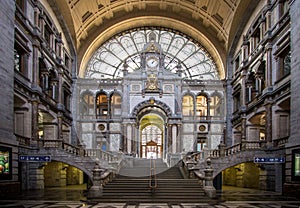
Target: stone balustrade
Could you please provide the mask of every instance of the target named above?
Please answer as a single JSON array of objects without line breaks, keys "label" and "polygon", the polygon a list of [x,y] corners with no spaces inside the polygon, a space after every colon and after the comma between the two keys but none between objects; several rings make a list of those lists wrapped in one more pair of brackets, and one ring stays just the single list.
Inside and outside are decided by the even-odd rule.
[{"label": "stone balustrade", "polygon": [[16,134],[15,135],[16,139],[19,143],[19,145],[25,146],[29,146],[30,144],[30,140],[32,140],[28,137],[26,137]]},{"label": "stone balustrade", "polygon": [[199,152],[189,155],[189,156],[192,160],[197,161],[204,160],[208,158],[217,158],[230,156],[242,151],[251,150],[261,150],[265,148],[266,142],[264,141],[243,141],[243,142],[236,144],[230,147],[220,146],[219,149],[210,150],[206,149],[203,150]]}]

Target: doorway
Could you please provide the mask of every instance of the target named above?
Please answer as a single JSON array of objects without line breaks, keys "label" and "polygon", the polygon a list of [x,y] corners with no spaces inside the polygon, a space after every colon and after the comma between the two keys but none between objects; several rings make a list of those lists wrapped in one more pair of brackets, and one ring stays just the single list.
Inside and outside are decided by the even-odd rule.
[{"label": "doorway", "polygon": [[163,152],[162,153],[163,148],[163,144],[164,122],[162,118],[156,114],[151,113],[146,115],[141,119],[140,130],[140,157],[142,158],[153,159],[157,159],[162,158]]},{"label": "doorway", "polygon": [[152,159],[156,159],[161,158],[161,145],[159,145],[155,142],[151,141],[146,144],[146,145],[142,147],[142,152],[143,158]]}]

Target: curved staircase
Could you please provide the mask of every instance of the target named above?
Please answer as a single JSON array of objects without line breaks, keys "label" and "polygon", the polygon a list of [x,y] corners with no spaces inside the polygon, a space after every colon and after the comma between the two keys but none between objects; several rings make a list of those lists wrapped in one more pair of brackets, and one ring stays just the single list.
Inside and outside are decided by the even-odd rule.
[{"label": "curved staircase", "polygon": [[103,188],[103,196],[98,199],[93,199],[93,201],[110,202],[162,202],[171,203],[194,202],[210,201],[211,199],[206,196],[203,189],[196,179],[184,179],[181,174],[179,167],[175,166],[170,168],[160,159],[154,160],[156,167],[156,177],[157,187],[153,190],[149,189],[150,169],[150,160],[142,159],[135,159],[133,162],[133,167],[126,167],[122,168],[117,176]]}]

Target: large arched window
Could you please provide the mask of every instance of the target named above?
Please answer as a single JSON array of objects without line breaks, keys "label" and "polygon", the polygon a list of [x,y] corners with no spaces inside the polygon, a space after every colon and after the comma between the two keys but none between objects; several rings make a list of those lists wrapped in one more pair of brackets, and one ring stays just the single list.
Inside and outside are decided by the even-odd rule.
[{"label": "large arched window", "polygon": [[215,94],[211,96],[210,101],[210,116],[215,117],[220,117],[222,114],[222,99],[220,95],[219,94]]},{"label": "large arched window", "polygon": [[96,114],[97,118],[106,118],[108,114],[108,102],[107,95],[103,92],[101,92],[97,95],[96,100]]},{"label": "large arched window", "polygon": [[196,116],[201,118],[203,119],[208,115],[208,111],[207,98],[205,95],[198,95],[196,98]]},{"label": "large arched window", "polygon": [[80,114],[85,117],[86,116],[90,116],[94,115],[95,112],[94,107],[94,98],[92,93],[87,91],[88,92],[84,92],[81,97],[80,110]]},{"label": "large arched window", "polygon": [[192,96],[190,95],[186,95],[183,97],[182,104],[182,112],[183,116],[194,116],[194,100]]},{"label": "large arched window", "polygon": [[55,100],[58,98],[58,77],[56,73],[52,68],[49,72],[48,84],[47,89],[48,87],[48,91],[47,92],[50,97]]},{"label": "large arched window", "polygon": [[195,42],[189,37],[181,32],[170,29],[158,27],[156,29],[143,27],[145,28],[136,28],[129,31],[125,31],[113,37],[103,44],[99,49],[95,51],[87,65],[85,73],[85,78],[94,78],[98,79],[109,78],[119,78],[123,76],[122,71],[124,63],[127,62],[129,73],[140,69],[141,62],[140,55],[145,43],[149,42],[149,33],[153,32],[156,36],[156,42],[161,45],[165,57],[164,66],[166,70],[176,73],[176,66],[181,65],[183,71],[182,76],[185,79],[219,80],[219,75],[214,61],[208,52],[200,44]]},{"label": "large arched window", "polygon": [[110,112],[111,117],[117,117],[121,116],[121,106],[122,102],[121,97],[119,94],[115,93],[111,96],[110,103],[110,110],[111,114]]}]

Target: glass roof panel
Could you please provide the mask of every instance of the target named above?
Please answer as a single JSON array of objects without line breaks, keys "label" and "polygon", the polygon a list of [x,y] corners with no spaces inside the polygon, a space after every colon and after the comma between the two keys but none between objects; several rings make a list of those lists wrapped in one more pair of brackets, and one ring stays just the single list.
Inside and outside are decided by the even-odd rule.
[{"label": "glass roof panel", "polygon": [[86,69],[85,77],[90,78],[118,78],[123,76],[121,72],[124,67],[124,63],[127,62],[129,73],[139,69],[141,62],[140,55],[145,45],[149,40],[149,34],[153,31],[156,35],[156,41],[160,44],[164,54],[165,54],[165,61],[164,63],[165,69],[175,73],[177,64],[181,64],[183,72],[183,79],[201,79],[218,80],[219,76],[217,72],[216,65],[212,58],[202,46],[184,34],[177,31],[165,28],[158,27],[156,28],[140,28],[132,29],[129,31],[125,31],[117,35],[106,42],[94,53],[89,62]]}]

